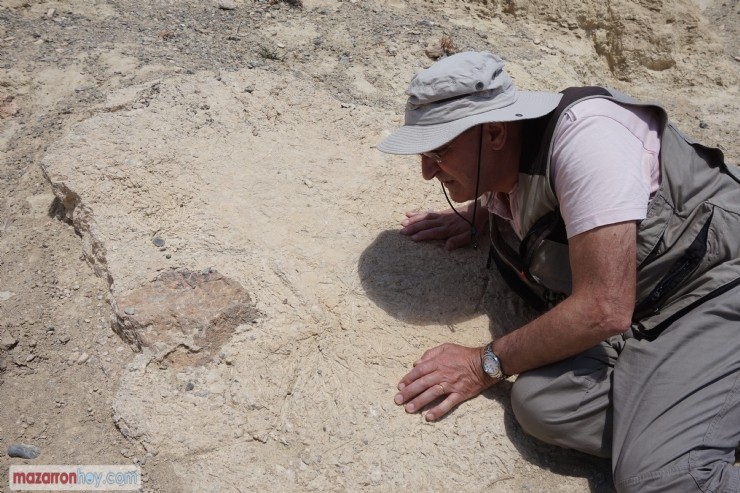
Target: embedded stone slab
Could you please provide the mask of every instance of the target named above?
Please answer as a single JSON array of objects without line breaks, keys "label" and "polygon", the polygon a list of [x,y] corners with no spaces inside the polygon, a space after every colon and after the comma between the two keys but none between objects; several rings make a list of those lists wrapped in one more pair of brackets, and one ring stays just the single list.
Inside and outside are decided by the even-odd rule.
[{"label": "embedded stone slab", "polygon": [[113,315],[113,328],[121,338],[139,350],[143,347],[155,347],[164,345],[168,350],[165,357],[171,362],[182,365],[203,363],[216,354],[222,345],[229,340],[238,325],[252,322],[256,316],[256,311],[248,293],[239,283],[222,275],[210,268],[200,272],[193,272],[188,270],[163,272],[152,282],[138,289],[125,294],[114,300]]}]

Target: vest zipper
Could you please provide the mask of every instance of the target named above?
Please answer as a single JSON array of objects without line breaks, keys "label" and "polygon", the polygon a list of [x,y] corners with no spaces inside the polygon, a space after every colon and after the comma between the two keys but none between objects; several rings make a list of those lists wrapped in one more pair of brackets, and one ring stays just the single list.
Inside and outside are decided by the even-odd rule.
[{"label": "vest zipper", "polygon": [[650,330],[642,330],[635,327],[635,331],[641,339],[652,341],[662,334],[670,325],[696,308],[707,301],[715,298],[736,287],[740,286],[740,277],[739,277],[696,300],[673,314],[658,324]]},{"label": "vest zipper", "polygon": [[711,223],[712,218],[711,214],[697,236],[692,242],[684,254],[671,265],[666,274],[658,283],[651,293],[642,301],[638,304],[634,312],[633,319],[636,320],[650,313],[657,314],[665,301],[690,275],[699,265],[706,254],[707,248],[707,240],[709,227]]}]

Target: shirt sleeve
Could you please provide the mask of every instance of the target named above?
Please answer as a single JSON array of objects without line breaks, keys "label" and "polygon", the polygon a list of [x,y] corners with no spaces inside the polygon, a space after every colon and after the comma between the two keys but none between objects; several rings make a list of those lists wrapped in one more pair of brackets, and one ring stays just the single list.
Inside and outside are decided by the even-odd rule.
[{"label": "shirt sleeve", "polygon": [[651,188],[650,178],[644,171],[645,150],[642,141],[620,122],[606,115],[591,114],[581,117],[569,111],[560,122],[554,137],[551,164],[551,181],[558,199],[568,238],[601,226],[632,220],[639,221],[646,217]]}]

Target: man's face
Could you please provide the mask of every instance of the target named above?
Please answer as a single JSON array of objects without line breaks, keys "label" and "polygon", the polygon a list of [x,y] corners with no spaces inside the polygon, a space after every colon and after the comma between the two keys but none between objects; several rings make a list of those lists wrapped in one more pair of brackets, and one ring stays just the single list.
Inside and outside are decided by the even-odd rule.
[{"label": "man's face", "polygon": [[[482,128],[480,125],[467,130],[452,141],[430,153],[421,155],[422,167],[422,174],[425,180],[436,178],[445,186],[451,199],[459,203],[474,199],[475,195],[479,150]],[[436,154],[439,160],[432,156]]]}]

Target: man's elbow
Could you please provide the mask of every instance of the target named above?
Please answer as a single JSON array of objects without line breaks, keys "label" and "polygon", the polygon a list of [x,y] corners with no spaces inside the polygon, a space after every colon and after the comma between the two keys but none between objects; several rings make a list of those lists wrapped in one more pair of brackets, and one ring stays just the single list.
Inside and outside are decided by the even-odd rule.
[{"label": "man's elbow", "polygon": [[606,335],[606,338],[621,335],[628,331],[631,326],[631,318],[620,317],[618,318],[612,318],[605,322],[602,329]]},{"label": "man's elbow", "polygon": [[631,305],[625,300],[605,299],[592,305],[593,310],[591,311],[592,325],[606,338],[623,334],[630,328],[632,321],[632,312]]}]

